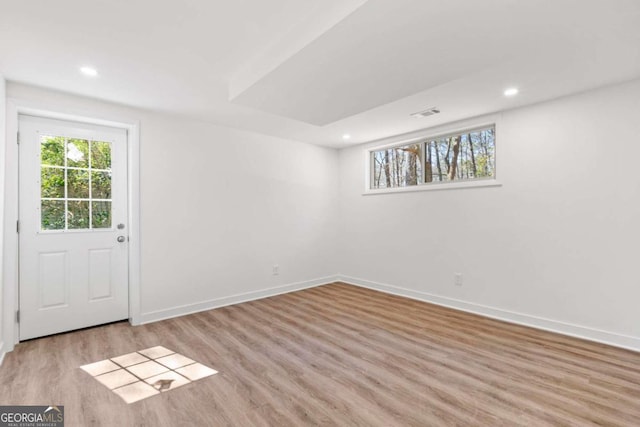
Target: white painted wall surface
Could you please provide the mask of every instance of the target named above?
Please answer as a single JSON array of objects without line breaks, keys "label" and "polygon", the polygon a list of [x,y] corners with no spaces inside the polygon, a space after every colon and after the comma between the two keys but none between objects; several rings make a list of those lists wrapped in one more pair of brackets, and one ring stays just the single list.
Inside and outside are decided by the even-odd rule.
[{"label": "white painted wall surface", "polygon": [[[640,283],[637,265],[640,233],[640,80],[502,113],[497,132],[497,171],[502,187],[449,190],[363,196],[364,180],[363,146],[340,150],[340,272],[352,282],[484,313],[640,349]],[[454,272],[463,273],[463,287],[454,286]]]},{"label": "white painted wall surface", "polygon": [[[363,196],[364,180],[363,146],[336,151],[142,110],[133,109],[13,83],[7,84],[8,97],[37,102],[41,108],[118,121],[141,120],[142,306],[143,320],[148,321],[249,298],[321,282],[339,271],[349,281],[515,321],[608,342],[640,350],[640,319],[636,243],[640,237],[640,182],[636,160],[640,155],[640,80],[502,113],[497,131],[499,187]],[[454,271],[464,274],[464,286],[454,287]],[[271,275],[272,264],[280,265],[280,276]]]},{"label": "white painted wall surface", "polygon": [[[141,170],[141,301],[142,321],[149,321],[238,300],[270,293],[269,288],[291,289],[308,284],[318,283],[335,272],[334,246],[336,229],[337,181],[337,151],[162,114],[125,107],[10,82],[7,87],[7,97],[38,103],[40,108],[117,121],[140,120]],[[272,275],[273,264],[279,265],[280,275]]]},{"label": "white painted wall surface", "polygon": [[[5,171],[6,128],[6,104],[5,97],[6,87],[4,78],[0,74],[0,235],[1,241],[4,241],[4,235],[5,231],[2,225],[4,222],[4,203]],[[1,363],[5,352],[4,337],[4,323],[3,298],[4,288],[0,287],[0,363]],[[0,243],[0,278],[3,277],[3,245]]]}]

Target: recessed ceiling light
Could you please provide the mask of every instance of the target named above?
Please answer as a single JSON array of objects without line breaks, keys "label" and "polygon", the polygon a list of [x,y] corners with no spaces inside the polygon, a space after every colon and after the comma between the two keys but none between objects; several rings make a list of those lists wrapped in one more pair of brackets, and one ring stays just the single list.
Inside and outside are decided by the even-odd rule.
[{"label": "recessed ceiling light", "polygon": [[513,87],[514,88],[509,88],[504,91],[504,95],[508,97],[512,97],[518,94],[519,92],[519,90],[517,88]]},{"label": "recessed ceiling light", "polygon": [[93,77],[97,76],[98,73],[96,69],[88,66],[84,66],[80,68],[80,72],[85,75],[88,76]]},{"label": "recessed ceiling light", "polygon": [[350,134],[343,134],[342,138],[344,139],[342,140],[348,140],[352,137],[351,136]]}]

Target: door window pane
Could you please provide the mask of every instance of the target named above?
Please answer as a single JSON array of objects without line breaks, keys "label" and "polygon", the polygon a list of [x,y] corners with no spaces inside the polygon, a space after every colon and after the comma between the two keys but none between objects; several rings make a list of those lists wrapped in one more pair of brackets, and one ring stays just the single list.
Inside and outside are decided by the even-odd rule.
[{"label": "door window pane", "polygon": [[41,200],[41,226],[42,230],[65,230],[65,200]]},{"label": "door window pane", "polygon": [[111,202],[107,201],[92,201],[92,228],[111,228]]},{"label": "door window pane", "polygon": [[68,229],[89,229],[89,201],[68,201],[67,219],[68,223]]},{"label": "door window pane", "polygon": [[65,185],[64,168],[54,168],[43,166],[41,170],[41,198],[65,198]]},{"label": "door window pane", "polygon": [[89,169],[67,169],[67,198],[84,198],[88,199],[90,197],[89,192]]},{"label": "door window pane", "polygon": [[46,165],[65,166],[64,156],[65,146],[65,140],[63,137],[41,136],[41,164]]},{"label": "door window pane", "polygon": [[103,172],[99,171],[97,172],[93,171],[91,175],[92,177],[92,199],[111,199],[111,172]]},{"label": "door window pane", "polygon": [[111,143],[107,142],[51,136],[40,136],[40,156],[41,160],[40,179],[41,214],[41,230],[84,230],[112,228],[112,200]]},{"label": "door window pane", "polygon": [[111,169],[111,144],[107,142],[92,141],[91,147],[91,151],[92,169],[102,169],[104,170]]},{"label": "door window pane", "polygon": [[87,140],[73,139],[69,139],[67,142],[67,166],[74,167],[86,168],[90,165],[88,163],[89,161],[89,143]]}]

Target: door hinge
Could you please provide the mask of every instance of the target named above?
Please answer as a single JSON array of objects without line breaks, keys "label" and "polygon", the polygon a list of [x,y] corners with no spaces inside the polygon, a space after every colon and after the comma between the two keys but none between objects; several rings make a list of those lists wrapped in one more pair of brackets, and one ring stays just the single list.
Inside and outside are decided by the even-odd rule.
[{"label": "door hinge", "polygon": [[19,146],[20,142],[20,132],[17,132],[17,143]]},{"label": "door hinge", "polygon": [[20,224],[18,219],[16,227],[16,232],[19,233],[20,229]]},{"label": "door hinge", "polygon": [[16,322],[19,323],[20,323],[20,313],[19,309],[16,313]]}]

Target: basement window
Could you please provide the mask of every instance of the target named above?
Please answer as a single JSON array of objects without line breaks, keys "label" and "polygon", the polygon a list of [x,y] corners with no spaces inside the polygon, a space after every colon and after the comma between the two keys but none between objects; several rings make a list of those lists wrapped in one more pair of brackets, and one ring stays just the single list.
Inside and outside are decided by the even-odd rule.
[{"label": "basement window", "polygon": [[495,157],[495,126],[491,125],[442,135],[421,137],[382,148],[376,148],[368,151],[369,163],[368,192],[373,193],[383,190],[419,189],[446,188],[438,184],[449,186],[456,183],[464,185],[453,185],[457,187],[477,186],[471,183],[495,185],[496,162]]}]

